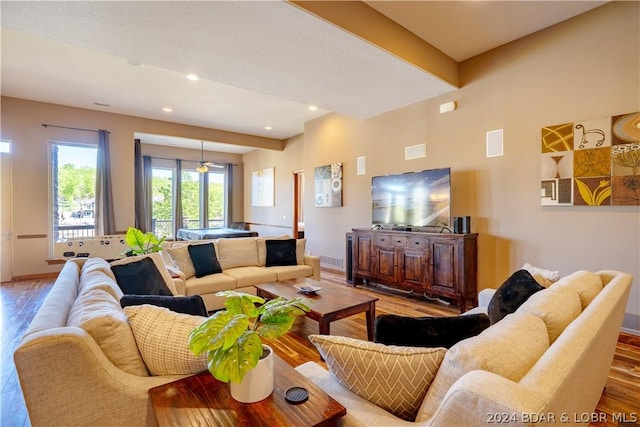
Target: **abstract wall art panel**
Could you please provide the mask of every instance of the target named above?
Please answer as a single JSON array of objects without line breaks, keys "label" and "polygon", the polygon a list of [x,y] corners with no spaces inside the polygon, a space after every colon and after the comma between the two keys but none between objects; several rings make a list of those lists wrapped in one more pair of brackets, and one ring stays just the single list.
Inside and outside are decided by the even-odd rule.
[{"label": "abstract wall art panel", "polygon": [[314,183],[315,187],[315,198],[314,203],[315,207],[342,207],[342,163],[335,163],[329,165],[317,167],[315,169]]},{"label": "abstract wall art panel", "polygon": [[640,206],[640,112],[600,118],[543,127],[541,133],[541,177],[540,198],[542,206],[595,206],[628,205]]}]

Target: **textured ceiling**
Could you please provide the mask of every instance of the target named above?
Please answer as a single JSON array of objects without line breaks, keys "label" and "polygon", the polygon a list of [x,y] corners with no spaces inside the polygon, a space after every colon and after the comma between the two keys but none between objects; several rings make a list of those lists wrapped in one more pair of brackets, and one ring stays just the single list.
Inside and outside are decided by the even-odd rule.
[{"label": "textured ceiling", "polygon": [[[55,2],[1,1],[0,6],[2,29],[2,95],[168,121],[280,139],[287,138],[303,132],[305,122],[331,111],[363,119],[453,91],[455,87],[354,35],[286,2],[274,1],[123,1],[115,2],[69,1]],[[479,53],[604,2],[367,2],[373,7],[456,59]],[[468,22],[478,10],[477,3],[490,5],[490,10],[476,16],[485,20],[487,12],[497,20]],[[198,74],[201,80],[193,82],[184,78],[188,72]],[[428,16],[435,17],[439,27],[424,24]],[[162,112],[163,107],[172,107],[173,113]],[[310,104],[319,106],[317,111],[308,110]],[[522,30],[515,34],[512,27],[518,27]],[[144,64],[137,68],[129,63]]]}]

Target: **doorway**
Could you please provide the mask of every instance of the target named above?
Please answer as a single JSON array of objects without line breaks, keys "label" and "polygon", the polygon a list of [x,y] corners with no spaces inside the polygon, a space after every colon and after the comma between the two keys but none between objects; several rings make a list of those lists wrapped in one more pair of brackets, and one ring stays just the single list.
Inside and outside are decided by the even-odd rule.
[{"label": "doorway", "polygon": [[296,238],[304,238],[304,211],[303,207],[304,201],[304,171],[301,170],[293,172],[294,179],[293,194],[294,192],[293,203],[293,236]]},{"label": "doorway", "polygon": [[11,156],[10,158],[11,145],[11,141],[2,140],[0,143],[0,281],[4,282],[12,280],[12,257],[11,202]]}]

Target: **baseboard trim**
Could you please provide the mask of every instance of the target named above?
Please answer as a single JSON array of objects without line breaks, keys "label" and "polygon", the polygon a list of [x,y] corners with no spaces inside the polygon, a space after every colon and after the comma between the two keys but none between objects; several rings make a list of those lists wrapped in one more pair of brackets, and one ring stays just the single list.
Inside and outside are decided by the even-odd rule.
[{"label": "baseboard trim", "polygon": [[55,278],[58,276],[59,272],[46,272],[48,273],[43,273],[23,275],[13,276],[11,281],[22,281],[29,280],[48,279]]}]

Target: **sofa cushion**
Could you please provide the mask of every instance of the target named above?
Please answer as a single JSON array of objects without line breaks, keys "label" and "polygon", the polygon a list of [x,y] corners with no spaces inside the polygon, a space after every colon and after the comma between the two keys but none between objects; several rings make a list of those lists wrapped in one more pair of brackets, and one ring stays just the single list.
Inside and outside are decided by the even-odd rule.
[{"label": "sofa cushion", "polygon": [[549,347],[549,340],[547,330],[543,321],[536,316],[526,313],[515,313],[507,316],[499,322],[486,329],[476,337],[469,338],[459,342],[448,350],[437,374],[420,408],[416,421],[421,422],[429,419],[435,412],[453,383],[468,372],[475,370],[482,370],[491,372],[516,382],[523,377]]},{"label": "sofa cushion", "polygon": [[84,265],[81,271],[80,280],[78,287],[78,295],[93,289],[103,289],[112,295],[117,301],[122,297],[123,293],[121,289],[118,285],[108,263],[104,260],[108,274],[101,268],[92,268],[87,271],[84,271]]},{"label": "sofa cushion", "polygon": [[577,292],[581,302],[582,309],[583,311],[600,292],[603,288],[602,281],[599,275],[589,271],[581,270],[566,276],[552,286],[553,289],[571,289]]},{"label": "sofa cushion", "polygon": [[525,263],[522,267],[522,269],[527,270],[541,286],[548,287],[559,280],[559,271],[554,271],[548,270],[533,266],[529,263]]},{"label": "sofa cushion", "polygon": [[304,260],[306,245],[306,239],[297,239],[296,242],[296,254],[297,264],[300,265],[305,265]]},{"label": "sofa cushion", "polygon": [[374,341],[380,343],[388,345],[398,345],[420,347],[442,347],[449,348],[461,340],[477,335],[490,325],[489,317],[482,313],[457,316],[443,317],[411,317],[395,315],[380,315],[375,320]]},{"label": "sofa cushion", "polygon": [[149,375],[138,348],[127,319],[117,299],[104,289],[95,288],[87,290],[77,297],[70,310],[67,325],[81,328],[91,335],[107,358],[116,366],[124,371],[134,375],[143,376]]},{"label": "sofa cushion", "polygon": [[139,350],[146,365],[152,375],[191,374],[201,372],[207,369],[207,361],[206,354],[195,356],[188,347],[189,333],[204,321],[206,317],[188,315],[174,312],[166,308],[149,305],[125,306],[124,311],[128,318]]},{"label": "sofa cushion", "polygon": [[296,252],[296,239],[287,239],[285,240],[268,240],[265,242],[266,248],[266,258],[265,265],[266,267],[279,266],[284,266],[297,265]]},{"label": "sofa cushion", "polygon": [[581,312],[581,305],[579,296],[574,290],[566,288],[557,288],[554,286],[531,296],[517,311],[535,315],[543,320],[546,326],[549,336],[550,343],[553,343],[564,330]]},{"label": "sofa cushion", "polygon": [[102,258],[95,257],[93,258],[88,258],[83,264],[81,268],[80,276],[81,282],[84,274],[94,272],[98,272],[103,273],[115,281],[115,276],[111,270],[109,262]]},{"label": "sofa cushion", "polygon": [[532,275],[526,270],[521,269],[515,272],[496,290],[488,306],[487,312],[492,324],[498,322],[508,314],[515,312],[531,295],[545,288],[536,282]]},{"label": "sofa cushion", "polygon": [[166,251],[169,255],[176,267],[185,275],[185,280],[195,276],[195,270],[188,248],[189,244],[184,244],[182,245],[177,245],[166,249]]},{"label": "sofa cushion", "polygon": [[120,304],[123,308],[129,306],[148,304],[167,308],[172,311],[179,313],[202,316],[207,317],[208,315],[203,299],[200,295],[184,296],[145,295],[124,295],[120,300]]},{"label": "sofa cushion", "polygon": [[209,274],[222,273],[222,270],[216,256],[214,246],[211,242],[207,244],[189,245],[187,248],[193,264],[195,272],[195,277],[200,278],[209,275]]},{"label": "sofa cushion", "polygon": [[309,339],[317,348],[326,361],[330,371],[346,388],[399,417],[406,420],[413,421],[420,405],[447,351],[443,348],[427,348],[391,346],[339,336],[310,335]]},{"label": "sofa cushion", "polygon": [[251,266],[259,266],[256,238],[222,238],[218,240],[218,246],[216,252],[219,261],[223,271],[233,268]]},{"label": "sofa cushion", "polygon": [[177,292],[170,274],[165,266],[159,253],[152,253],[143,255],[129,257],[111,263],[111,268],[116,278],[118,285],[122,290],[124,294],[144,294],[167,295],[175,295]]},{"label": "sofa cushion", "polygon": [[200,278],[192,277],[185,281],[185,291],[186,295],[200,295],[211,294],[225,290],[231,290],[236,288],[236,284],[237,282],[235,278],[223,273],[217,273]]},{"label": "sofa cushion", "polygon": [[273,282],[277,280],[277,276],[276,272],[271,270],[271,268],[253,266],[249,267],[241,267],[225,270],[224,274],[234,278],[236,281],[236,287],[239,288],[250,286],[263,283]]},{"label": "sofa cushion", "polygon": [[269,267],[269,272],[275,272],[277,276],[277,281],[281,281],[293,279],[298,278],[311,277],[313,274],[313,270],[311,266],[305,265],[296,265],[294,266],[289,266]]}]

